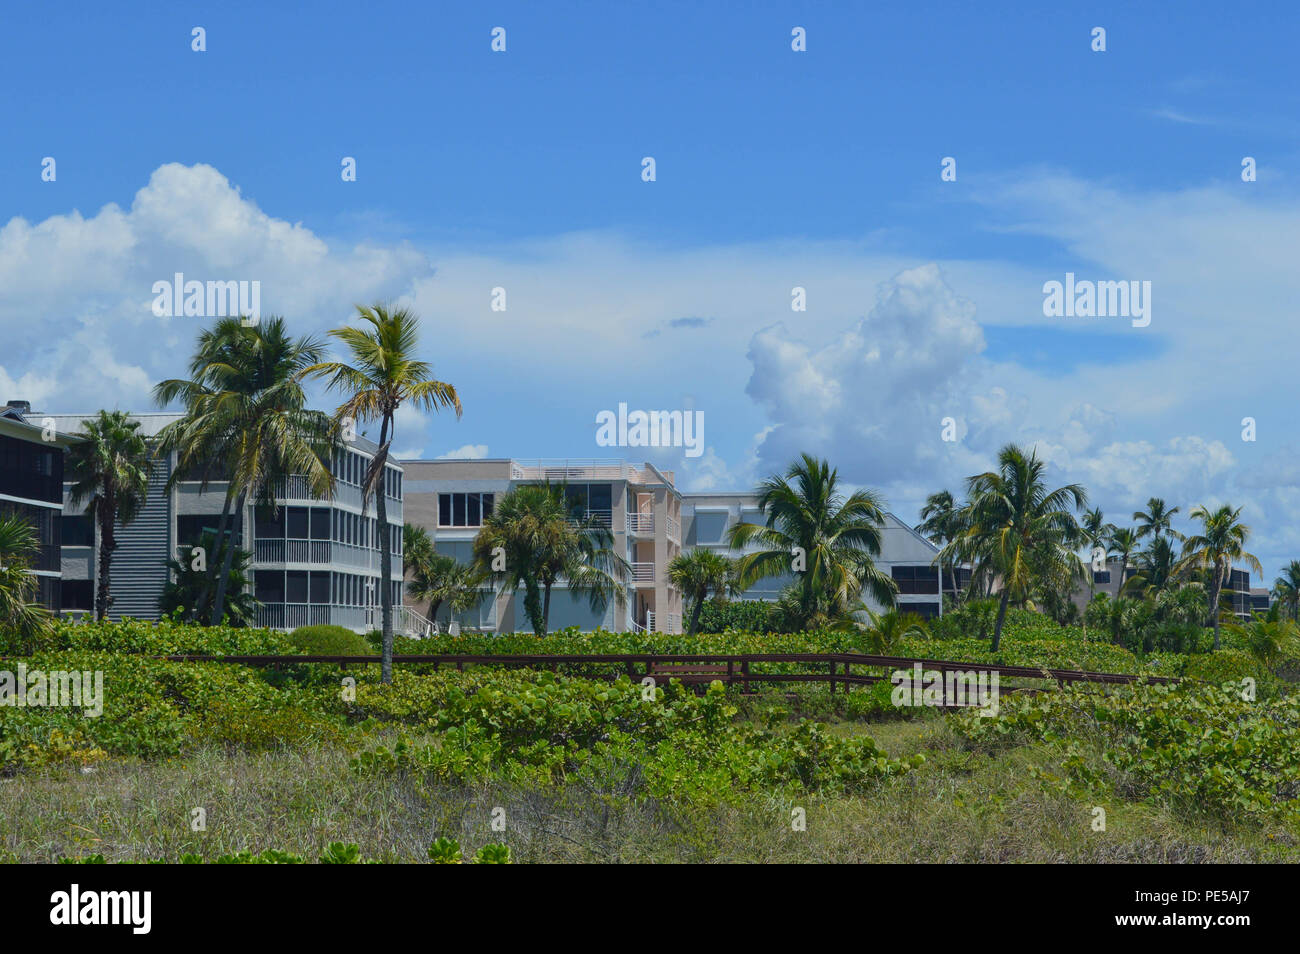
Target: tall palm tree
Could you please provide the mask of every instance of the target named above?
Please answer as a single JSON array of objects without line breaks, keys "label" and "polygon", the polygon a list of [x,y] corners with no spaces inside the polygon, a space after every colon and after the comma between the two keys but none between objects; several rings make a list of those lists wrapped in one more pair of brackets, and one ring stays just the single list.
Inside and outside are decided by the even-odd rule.
[{"label": "tall palm tree", "polygon": [[[1095,597],[1095,577],[1091,566],[1094,552],[1100,548],[1102,566],[1105,566],[1110,537],[1116,528],[1113,524],[1105,521],[1102,510],[1098,507],[1085,511],[1080,522],[1082,538],[1089,551],[1087,578],[1089,585],[1089,605]],[[1087,618],[1085,612],[1083,625],[1084,639],[1087,639]]]},{"label": "tall palm tree", "polygon": [[1126,576],[1130,561],[1130,555],[1140,546],[1140,539],[1138,531],[1132,528],[1115,528],[1111,533],[1109,539],[1109,546],[1119,556],[1119,573],[1117,594],[1124,588],[1127,581]]},{"label": "tall palm tree", "polygon": [[201,333],[188,380],[166,380],[155,387],[155,399],[162,405],[179,398],[187,407],[184,419],[161,433],[160,447],[178,451],[178,473],[198,472],[206,482],[217,465],[228,483],[216,545],[223,555],[216,573],[211,624],[221,622],[235,546],[226,546],[225,525],[232,508],[236,520],[242,519],[246,502],[252,500],[274,510],[278,482],[291,475],[303,478],[311,494],[325,498],[333,494],[334,480],[328,464],[337,441],[335,427],[325,414],[309,409],[301,380],[310,368],[318,366],[324,352],[322,343],[313,337],[290,338],[283,318],[273,316],[251,325],[236,317],[221,319],[211,330]]},{"label": "tall palm tree", "polygon": [[[551,595],[555,585],[563,580],[571,594],[585,594],[594,613],[603,610],[610,600],[624,593],[624,581],[630,568],[612,549],[613,539],[608,529],[593,517],[569,508],[564,486],[522,485],[499,498],[475,540],[473,550],[477,569],[501,579],[504,591],[513,591],[522,586],[525,591],[524,609],[535,634],[544,637],[548,632]],[[504,569],[497,569],[497,555],[504,555]]]},{"label": "tall palm tree", "polygon": [[36,602],[38,590],[38,578],[30,571],[39,551],[39,538],[35,527],[22,515],[0,511],[0,652],[31,652],[37,639],[48,631],[53,621],[50,613]]},{"label": "tall palm tree", "polygon": [[703,607],[711,592],[715,596],[726,593],[732,574],[732,561],[706,548],[699,548],[677,555],[668,565],[668,579],[682,592],[692,607],[687,635],[695,635]]},{"label": "tall palm tree", "polygon": [[969,527],[949,549],[964,547],[981,554],[1000,580],[1001,594],[991,649],[997,652],[1008,605],[1013,597],[1019,603],[1027,599],[1038,577],[1052,575],[1079,577],[1084,570],[1075,549],[1080,539],[1078,524],[1072,512],[1085,508],[1088,497],[1083,487],[1075,483],[1049,490],[1044,479],[1047,465],[1032,451],[1028,453],[1012,443],[999,451],[998,469],[968,478]]},{"label": "tall palm tree", "polygon": [[1250,528],[1240,521],[1241,508],[1234,509],[1226,503],[1213,511],[1203,505],[1194,508],[1189,516],[1202,524],[1201,532],[1188,536],[1185,541],[1180,566],[1184,573],[1202,572],[1206,575],[1214,637],[1213,649],[1220,649],[1220,612],[1219,601],[1224,585],[1229,580],[1233,562],[1246,562],[1257,573],[1262,575],[1262,569],[1257,558],[1245,550],[1245,544],[1250,534]]},{"label": "tall palm tree", "polygon": [[[193,569],[193,560],[182,558],[167,560],[170,578],[159,597],[159,612],[164,617],[202,623],[210,618],[213,594],[208,572]],[[252,626],[255,622],[257,609],[261,604],[249,590],[252,556],[249,551],[239,548],[230,563],[223,616],[232,627]],[[212,555],[212,565],[225,564],[214,532],[206,531],[200,536],[200,545]],[[226,541],[226,546],[232,545],[234,541]]]},{"label": "tall palm tree", "polygon": [[1146,549],[1140,552],[1136,558],[1137,571],[1130,582],[1130,586],[1137,588],[1149,596],[1156,595],[1168,589],[1173,582],[1178,572],[1178,559],[1173,543],[1168,535],[1154,537]]},{"label": "tall palm tree", "polygon": [[1172,517],[1180,511],[1179,507],[1168,508],[1163,498],[1151,497],[1148,501],[1146,510],[1135,511],[1132,518],[1138,523],[1137,534],[1140,540],[1150,535],[1153,539],[1159,539],[1162,534],[1181,539],[1181,534],[1173,530],[1171,525]]},{"label": "tall palm tree", "polygon": [[350,362],[333,361],[319,362],[306,369],[303,374],[327,378],[329,388],[348,396],[335,412],[336,421],[380,421],[378,449],[365,476],[363,501],[366,506],[373,494],[376,506],[381,568],[382,660],[381,681],[391,682],[393,637],[392,612],[390,528],[388,524],[384,478],[394,436],[394,415],[405,402],[429,412],[450,406],[459,418],[463,409],[455,387],[433,378],[431,365],[416,358],[420,321],[412,310],[379,304],[372,306],[357,306],[357,316],[370,327],[345,326],[329,333],[346,348]]},{"label": "tall palm tree", "polygon": [[763,549],[738,558],[738,574],[743,589],[751,586],[759,579],[795,573],[797,578],[791,592],[805,626],[819,619],[845,616],[860,600],[865,589],[881,605],[892,608],[898,587],[892,578],[875,565],[873,558],[880,555],[884,514],[882,499],[869,490],[857,490],[846,498],[839,490],[838,472],[826,462],[805,453],[781,476],[770,476],[758,486],[758,503],[766,524],[738,523],[729,530],[729,544],[736,549],[755,542]]},{"label": "tall palm tree", "polygon": [[86,505],[86,514],[94,519],[98,528],[98,577],[95,600],[96,619],[105,620],[112,601],[110,575],[113,554],[117,548],[116,529],[133,521],[144,505],[150,477],[151,454],[144,438],[139,432],[140,422],[131,420],[125,412],[100,410],[95,417],[83,420],[80,435],[85,439],[71,447],[68,463],[72,482],[70,500],[72,507]]},{"label": "tall palm tree", "polygon": [[[950,492],[945,489],[930,495],[926,500],[920,512],[921,522],[915,527],[916,531],[922,533],[932,542],[942,547],[958,538],[963,528],[962,509]],[[959,599],[957,567],[957,560],[952,560],[949,565],[954,600]],[[940,572],[942,575],[942,565],[940,561]]]},{"label": "tall palm tree", "polygon": [[1275,579],[1272,590],[1274,596],[1290,615],[1293,621],[1300,621],[1300,561],[1292,560],[1283,570],[1282,574]]}]

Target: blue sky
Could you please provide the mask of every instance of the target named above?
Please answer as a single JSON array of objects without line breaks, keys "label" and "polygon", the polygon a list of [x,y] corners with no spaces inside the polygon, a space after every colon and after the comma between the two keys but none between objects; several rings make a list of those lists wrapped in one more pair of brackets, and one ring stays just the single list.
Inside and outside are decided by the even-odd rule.
[{"label": "blue sky", "polygon": [[[424,315],[430,358],[466,401],[465,418],[404,416],[397,444],[412,455],[648,457],[675,469],[686,488],[746,488],[804,447],[829,456],[852,483],[877,487],[909,521],[926,493],[987,467],[1002,442],[1037,443],[1059,479],[1081,480],[1116,521],[1156,493],[1187,508],[1224,499],[1245,507],[1270,579],[1280,561],[1299,555],[1300,453],[1290,441],[1300,125],[1293,60],[1300,14],[1289,4],[561,4],[243,4],[80,4],[6,9],[0,36],[0,327],[11,344],[0,358],[0,393],[66,412],[108,403],[143,411],[152,381],[180,370],[196,319],[156,319],[148,312],[151,282],[183,270],[190,278],[261,280],[264,312],[282,313],[305,334],[336,327],[357,300],[402,299]],[[708,450],[702,458],[595,447],[594,414],[619,405],[703,410]],[[1044,318],[1042,284],[1072,271],[1082,278],[1153,281],[1153,323],[1139,330],[1123,320]],[[961,440],[939,441],[939,418],[959,420]],[[790,311],[791,287],[807,288],[808,312]],[[357,182],[340,181],[341,157],[357,158]],[[942,157],[957,158],[957,182],[940,182]],[[491,288],[509,293],[505,314],[488,309]],[[1242,157],[1257,159],[1258,182],[1241,182]],[[790,50],[792,27],[807,29],[807,52]],[[641,157],[655,156],[657,181],[641,181]],[[1241,441],[1243,417],[1257,419],[1258,441]],[[57,159],[57,181],[40,180],[44,156]],[[489,49],[495,26],[506,28],[506,53]],[[192,27],[206,29],[206,52],[191,51]],[[1090,49],[1095,26],[1106,28],[1106,53]]]}]

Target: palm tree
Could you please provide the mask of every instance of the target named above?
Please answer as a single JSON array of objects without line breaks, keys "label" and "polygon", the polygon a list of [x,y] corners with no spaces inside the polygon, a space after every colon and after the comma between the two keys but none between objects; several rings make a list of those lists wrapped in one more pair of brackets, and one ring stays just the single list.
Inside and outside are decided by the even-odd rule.
[{"label": "palm tree", "polygon": [[0,652],[32,652],[36,639],[48,632],[53,618],[45,608],[37,603],[38,579],[30,570],[39,552],[39,539],[36,530],[28,520],[19,514],[0,511],[0,635]]},{"label": "palm tree", "polygon": [[[210,619],[214,594],[210,585],[210,572],[194,569],[192,560],[183,558],[166,561],[171,575],[159,598],[159,614],[173,619],[200,622]],[[255,621],[257,609],[261,605],[249,590],[252,554],[246,550],[238,548],[229,565],[226,591],[228,595],[222,614],[229,624],[236,627],[251,626]],[[233,540],[218,546],[214,532],[206,531],[200,537],[200,546],[210,554],[212,564],[224,565],[222,546],[230,546]]]},{"label": "palm tree", "polygon": [[1131,587],[1139,588],[1148,596],[1164,592],[1173,582],[1177,573],[1178,559],[1169,534],[1153,538],[1149,546],[1138,554],[1136,559],[1137,571],[1129,582]]},{"label": "palm tree", "polygon": [[1125,587],[1126,581],[1126,572],[1129,566],[1130,555],[1138,548],[1140,541],[1139,531],[1131,528],[1116,528],[1110,533],[1109,544],[1119,557],[1119,576],[1117,593]]},{"label": "palm tree", "polygon": [[764,548],[738,559],[739,580],[745,589],[761,579],[796,572],[797,580],[790,591],[805,629],[819,620],[843,617],[859,602],[865,589],[879,604],[892,607],[898,588],[892,577],[875,566],[873,558],[880,554],[884,516],[883,501],[872,491],[859,490],[845,498],[838,488],[838,473],[825,461],[804,453],[787,471],[784,477],[774,475],[763,481],[758,488],[758,505],[765,518],[765,525],[738,523],[729,530],[729,544],[740,549],[753,542]]},{"label": "palm tree", "polygon": [[1036,451],[1028,453],[1014,444],[1007,444],[998,454],[999,469],[968,478],[969,526],[960,539],[945,549],[964,547],[981,554],[999,578],[1002,591],[990,649],[997,652],[1008,605],[1012,597],[1021,602],[1028,598],[1037,577],[1048,575],[1080,577],[1084,567],[1074,551],[1080,539],[1079,527],[1071,511],[1085,508],[1088,499],[1085,489],[1074,483],[1049,491],[1044,480],[1046,464],[1037,458]]},{"label": "palm tree", "polygon": [[[525,612],[536,635],[544,637],[548,632],[551,595],[555,585],[563,579],[571,594],[586,594],[593,612],[602,611],[611,599],[622,595],[629,565],[612,550],[613,538],[608,529],[594,517],[569,508],[564,486],[521,485],[500,498],[474,541],[475,566],[480,572],[493,574],[502,581],[504,590],[512,591],[522,586],[525,591]],[[504,569],[496,569],[498,555],[504,556]]]},{"label": "palm tree", "polygon": [[413,563],[414,575],[409,588],[410,596],[428,603],[427,615],[430,620],[436,622],[438,611],[445,602],[453,615],[470,610],[482,600],[482,593],[479,587],[488,577],[473,566],[461,563],[452,556],[431,552],[426,556],[420,557]]},{"label": "palm tree", "polygon": [[178,452],[178,479],[197,472],[205,484],[210,478],[228,481],[216,543],[223,559],[212,561],[215,591],[210,622],[215,625],[222,620],[236,546],[225,546],[227,522],[232,512],[239,521],[249,500],[274,510],[277,486],[287,476],[301,477],[312,496],[329,497],[335,486],[328,462],[337,443],[335,428],[326,415],[308,408],[301,377],[323,357],[323,344],[311,337],[290,338],[283,318],[273,316],[251,325],[236,317],[222,319],[210,330],[202,332],[190,367],[191,380],[167,380],[154,387],[154,398],[162,405],[179,398],[186,406],[186,416],[160,433],[160,448]]},{"label": "palm tree", "polygon": [[[1101,549],[1101,566],[1105,566],[1110,536],[1116,529],[1114,525],[1106,521],[1100,507],[1085,511],[1079,525],[1082,538],[1089,551],[1089,566],[1087,570],[1087,577],[1089,585],[1089,605],[1095,597],[1095,576],[1091,567],[1094,551]],[[1087,637],[1087,623],[1085,612],[1083,629],[1085,641]]]},{"label": "palm tree", "polygon": [[1225,583],[1229,580],[1232,564],[1236,561],[1246,562],[1256,573],[1263,574],[1258,558],[1243,549],[1251,529],[1240,521],[1241,508],[1234,509],[1225,504],[1212,511],[1204,506],[1198,506],[1190,513],[1191,519],[1202,522],[1201,532],[1190,536],[1185,540],[1180,566],[1183,573],[1199,571],[1206,573],[1214,636],[1213,648],[1217,651],[1220,647],[1220,615],[1219,600]]},{"label": "palm tree", "polygon": [[86,514],[93,517],[98,527],[98,566],[95,602],[96,620],[105,620],[111,603],[110,572],[113,554],[117,548],[116,527],[128,525],[139,513],[145,502],[150,476],[151,455],[145,440],[139,433],[140,422],[131,420],[125,412],[100,410],[95,417],[83,421],[80,436],[85,439],[71,447],[68,471],[73,482],[69,498],[72,506],[86,505]]},{"label": "palm tree", "polygon": [[899,641],[905,638],[928,638],[930,634],[928,625],[923,617],[916,613],[893,610],[880,614],[862,607],[870,623],[865,628],[865,636],[868,647],[872,654],[883,655],[890,654]]},{"label": "palm tree", "polygon": [[[915,527],[916,531],[922,533],[932,542],[942,547],[958,538],[963,528],[962,515],[963,511],[949,491],[942,490],[928,496],[920,512],[922,522]],[[954,601],[959,598],[958,586],[957,561],[953,560],[949,565]]]},{"label": "palm tree", "polygon": [[1244,623],[1230,623],[1227,628],[1241,640],[1249,653],[1270,670],[1283,660],[1300,655],[1300,634],[1294,621],[1280,618],[1279,614],[1274,612],[1266,616],[1256,618]]},{"label": "palm tree", "polygon": [[697,630],[702,609],[710,593],[718,596],[726,593],[732,574],[732,561],[710,550],[699,548],[678,555],[669,563],[668,570],[669,581],[682,592],[692,607],[687,635],[694,635]]},{"label": "palm tree", "polygon": [[303,374],[328,378],[328,388],[348,395],[336,412],[336,421],[380,421],[378,448],[364,479],[364,506],[375,496],[381,565],[382,659],[381,681],[391,682],[393,645],[390,530],[387,514],[384,477],[394,435],[394,414],[404,402],[427,411],[451,406],[459,418],[463,409],[455,387],[432,377],[431,365],[414,357],[418,343],[419,319],[411,310],[380,305],[357,307],[358,317],[370,327],[342,327],[329,332],[348,350],[351,363],[333,361],[317,363],[306,369]]},{"label": "palm tree", "polygon": [[1181,534],[1171,528],[1172,517],[1180,511],[1179,507],[1168,508],[1163,498],[1151,497],[1148,501],[1146,510],[1133,512],[1133,520],[1138,522],[1137,534],[1140,540],[1150,535],[1153,539],[1159,539],[1164,534],[1181,540]]},{"label": "palm tree", "polygon": [[1300,561],[1292,560],[1284,569],[1281,575],[1276,578],[1273,585],[1273,595],[1278,601],[1290,614],[1293,621],[1300,621]]}]

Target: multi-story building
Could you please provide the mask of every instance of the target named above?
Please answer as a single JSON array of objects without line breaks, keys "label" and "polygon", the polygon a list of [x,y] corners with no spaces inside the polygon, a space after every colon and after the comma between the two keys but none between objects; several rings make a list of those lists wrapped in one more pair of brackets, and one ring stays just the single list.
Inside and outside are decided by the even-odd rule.
[{"label": "multi-story building", "polygon": [[62,605],[61,567],[60,552],[63,506],[63,477],[64,455],[74,439],[30,412],[30,405],[23,401],[9,401],[0,411],[0,514],[21,516],[31,524],[37,534],[38,548],[31,572],[38,578],[38,602],[57,613]]},{"label": "multi-story building", "polygon": [[[942,613],[939,570],[936,561],[938,548],[891,513],[886,512],[881,534],[881,553],[873,558],[877,567],[888,572],[898,587],[896,609],[930,618]],[[740,551],[732,550],[727,541],[731,528],[738,523],[763,524],[764,520],[756,495],[749,493],[702,493],[684,495],[682,507],[686,549],[701,547],[717,550],[721,555],[738,556],[759,548],[752,546]],[[776,600],[795,577],[791,574],[761,580],[742,596],[746,599]],[[865,592],[863,598],[868,607],[877,612],[887,610]],[[945,569],[944,587],[951,592],[951,582]],[[965,570],[965,582],[969,582],[969,570]]]},{"label": "multi-story building", "polygon": [[[1070,597],[1081,613],[1085,611],[1090,600],[1097,595],[1104,594],[1113,599],[1120,595],[1122,586],[1136,576],[1141,570],[1131,562],[1120,573],[1120,556],[1111,555],[1106,558],[1105,569],[1095,570],[1088,566],[1084,571],[1090,573],[1093,580],[1091,590],[1085,582],[1077,583]],[[1250,571],[1233,568],[1230,572],[1221,594],[1221,599],[1229,604],[1234,615],[1243,619],[1250,619],[1254,614],[1267,612],[1271,604],[1268,590],[1250,587]],[[1141,595],[1129,588],[1122,595]]]},{"label": "multi-story building", "polygon": [[[261,603],[257,624],[286,630],[309,624],[331,623],[362,631],[378,626],[380,559],[375,505],[363,509],[361,481],[378,447],[363,436],[335,452],[330,466],[337,482],[332,500],[313,497],[302,477],[291,477],[276,488],[275,509],[249,504],[233,518],[236,544],[252,553],[251,575],[254,595]],[[166,486],[176,467],[175,453],[154,459],[146,502],[135,520],[119,529],[110,572],[111,618],[157,619],[159,598],[169,578],[168,559],[188,556],[205,531],[216,532],[228,482],[212,478],[205,489],[199,480],[182,477],[170,489]],[[83,513],[72,513],[68,483],[59,499],[69,515],[63,517],[62,559],[65,570],[64,611],[92,610],[96,584],[96,527]],[[394,562],[389,581],[395,606],[401,607],[402,468],[389,462],[384,483]],[[141,423],[140,434],[152,443],[163,427],[181,417],[171,412],[132,415]],[[49,414],[60,430],[76,433],[87,415]],[[398,628],[413,630],[410,620],[398,614]]]},{"label": "multi-story building", "polygon": [[[551,630],[575,625],[581,629],[681,631],[682,595],[667,579],[667,565],[682,549],[681,494],[675,489],[672,472],[663,472],[648,463],[638,467],[619,460],[473,460],[403,461],[406,484],[405,513],[408,521],[427,530],[439,552],[470,563],[474,538],[501,496],[518,486],[528,484],[563,485],[572,512],[604,527],[611,534],[613,552],[631,566],[625,597],[612,599],[600,610],[592,610],[585,596],[571,593],[563,581],[552,592],[549,622]],[[462,627],[498,632],[531,631],[521,592],[500,594],[485,586],[478,607],[456,617]],[[444,609],[438,622],[450,620]]]},{"label": "multi-story building", "polygon": [[[726,542],[729,528],[737,522],[762,522],[756,495],[744,493],[681,494],[675,487],[672,471],[662,471],[648,463],[636,466],[623,461],[526,461],[500,459],[405,461],[407,521],[427,529],[438,551],[469,564],[475,538],[501,496],[523,483],[562,485],[576,514],[589,516],[610,531],[614,551],[631,565],[625,598],[613,600],[601,611],[593,613],[586,599],[569,593],[562,582],[551,598],[550,629],[567,628],[682,632],[683,595],[668,579],[667,566],[677,554],[699,547],[715,548],[726,555],[737,555]],[[878,565],[885,567],[899,584],[899,607],[930,617],[941,613],[938,572],[934,564],[937,548],[892,515],[887,513]],[[455,617],[462,627],[499,632],[530,631],[521,593],[499,594],[485,585],[478,607]],[[743,598],[775,601],[793,576],[760,580]],[[446,624],[452,616],[444,607],[437,622]],[[426,608],[408,597],[413,609],[422,612]]]}]

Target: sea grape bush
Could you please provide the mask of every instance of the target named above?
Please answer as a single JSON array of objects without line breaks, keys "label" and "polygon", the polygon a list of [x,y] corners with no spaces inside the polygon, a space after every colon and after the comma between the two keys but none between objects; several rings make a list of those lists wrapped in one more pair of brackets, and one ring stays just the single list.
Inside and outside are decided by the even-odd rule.
[{"label": "sea grape bush", "polygon": [[[1035,696],[1005,699],[999,717],[983,719],[962,714],[953,721],[952,729],[972,747],[993,749],[1026,742],[1044,742],[1062,750],[1065,783],[1098,796],[1120,794],[1165,804],[1182,813],[1250,824],[1272,817],[1300,818],[1300,698],[1248,701],[1238,684],[1189,684],[1177,686],[1137,685],[1118,691],[1104,687],[1081,685]],[[1088,758],[1090,752],[1100,756],[1101,768]]]}]

